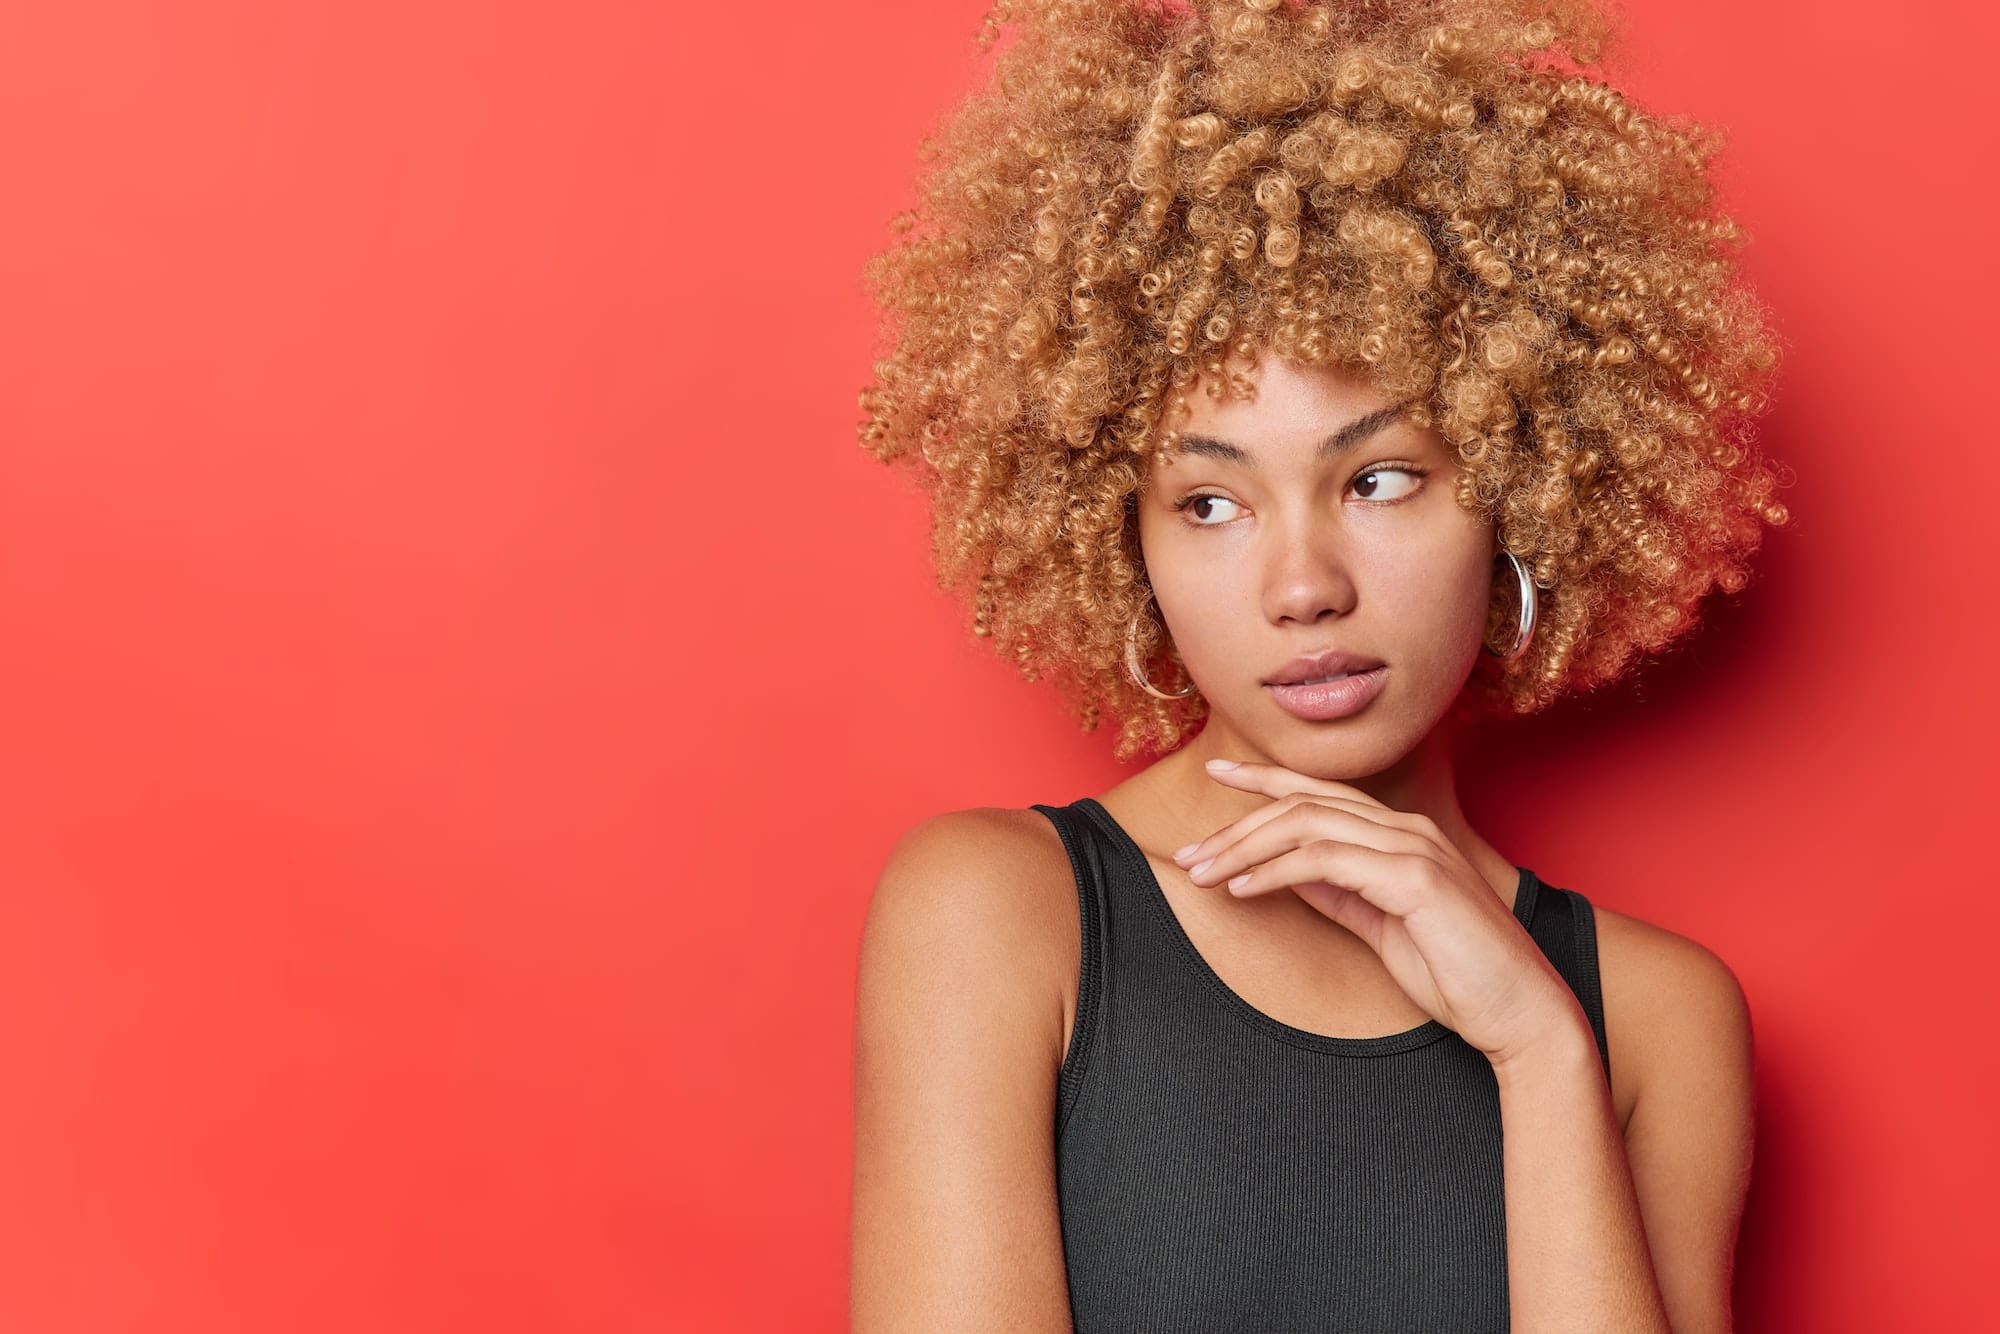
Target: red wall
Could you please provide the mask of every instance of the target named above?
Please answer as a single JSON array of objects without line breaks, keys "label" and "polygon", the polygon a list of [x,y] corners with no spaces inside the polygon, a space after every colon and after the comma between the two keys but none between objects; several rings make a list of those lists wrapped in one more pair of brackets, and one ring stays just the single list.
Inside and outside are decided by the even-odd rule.
[{"label": "red wall", "polygon": [[[936,809],[1071,799],[1116,781],[1106,737],[1074,734],[1054,696],[991,659],[931,583],[919,498],[854,443],[869,337],[858,269],[906,200],[917,135],[969,77],[980,0],[762,6],[79,2],[14,8],[0,56],[0,1064],[0,1329],[30,1331],[837,1329],[844,1323],[853,952],[870,884],[896,834]],[[1641,684],[1485,739],[1466,760],[1466,803],[1487,835],[1558,882],[1706,941],[1736,967],[1756,1010],[1763,1117],[1738,1290],[1747,1330],[1966,1329],[1984,1315],[1993,1200],[1991,987],[1996,878],[1983,835],[1994,794],[1994,446],[1979,396],[1997,284],[1991,239],[1996,21],[1987,7],[1632,0],[1628,82],[1643,98],[1733,127],[1724,185],[1791,348],[1766,444],[1799,473],[1756,583]]]}]

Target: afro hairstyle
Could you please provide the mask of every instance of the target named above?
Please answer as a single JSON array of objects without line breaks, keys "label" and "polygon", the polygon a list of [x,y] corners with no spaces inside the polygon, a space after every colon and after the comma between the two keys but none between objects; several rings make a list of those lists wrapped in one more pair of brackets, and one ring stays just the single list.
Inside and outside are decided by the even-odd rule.
[{"label": "afro hairstyle", "polygon": [[[1196,380],[1242,395],[1260,352],[1356,369],[1456,451],[1459,505],[1489,520],[1537,585],[1538,629],[1525,655],[1506,663],[1483,654],[1469,696],[1478,712],[1521,715],[1611,681],[1689,629],[1708,590],[1741,591],[1764,526],[1786,523],[1777,477],[1750,437],[1779,355],[1769,320],[1732,262],[1744,232],[1712,207],[1717,131],[1645,110],[1590,72],[1616,31],[1590,0],[999,0],[978,32],[989,76],[923,140],[916,206],[899,214],[865,274],[880,320],[872,383],[861,391],[861,444],[883,463],[907,465],[928,499],[938,586],[970,596],[973,628],[1031,679],[1058,682],[1086,732],[1114,719],[1117,759],[1181,745],[1207,714],[1199,692],[1168,702],[1142,692],[1126,669],[1128,641],[1163,691],[1188,680],[1150,606],[1135,507],[1154,450],[1172,450]],[[1498,566],[1488,640],[1508,634],[1516,611],[1513,573]]]}]

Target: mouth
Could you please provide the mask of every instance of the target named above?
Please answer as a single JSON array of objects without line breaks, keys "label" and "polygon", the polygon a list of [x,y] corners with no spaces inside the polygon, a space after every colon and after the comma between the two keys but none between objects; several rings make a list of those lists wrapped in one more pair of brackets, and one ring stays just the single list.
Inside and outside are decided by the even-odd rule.
[{"label": "mouth", "polygon": [[1310,721],[1325,721],[1350,716],[1363,710],[1380,694],[1386,682],[1387,666],[1379,665],[1372,668],[1294,682],[1274,682],[1264,685],[1279,707],[1296,717]]},{"label": "mouth", "polygon": [[1380,660],[1346,648],[1330,648],[1296,657],[1263,682],[1268,686],[1292,686],[1323,683],[1362,676],[1381,669],[1385,664]]}]

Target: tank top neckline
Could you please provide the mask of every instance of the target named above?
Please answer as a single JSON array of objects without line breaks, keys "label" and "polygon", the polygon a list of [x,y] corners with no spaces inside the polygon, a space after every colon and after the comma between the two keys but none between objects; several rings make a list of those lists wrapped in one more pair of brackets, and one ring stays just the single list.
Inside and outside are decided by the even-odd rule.
[{"label": "tank top neckline", "polygon": [[[1179,920],[1148,858],[1117,820],[1093,797],[1082,797],[1076,804],[1098,823],[1130,865],[1159,926],[1176,947],[1192,973],[1214,992],[1223,1003],[1251,1026],[1289,1045],[1341,1056],[1375,1056],[1395,1054],[1423,1047],[1455,1031],[1440,1021],[1431,1018],[1413,1028],[1383,1036],[1349,1037],[1321,1034],[1294,1027],[1258,1009],[1227,984],[1202,955]],[[1541,881],[1527,866],[1516,866],[1518,875],[1513,912],[1524,928],[1531,928]]]}]

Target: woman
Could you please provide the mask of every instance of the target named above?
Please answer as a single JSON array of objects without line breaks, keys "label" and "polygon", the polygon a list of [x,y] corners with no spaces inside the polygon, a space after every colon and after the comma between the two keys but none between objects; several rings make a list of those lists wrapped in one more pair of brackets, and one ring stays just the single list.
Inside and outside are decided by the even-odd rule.
[{"label": "woman", "polygon": [[1618,677],[1690,627],[1709,589],[1740,590],[1764,526],[1787,518],[1747,434],[1776,360],[1771,334],[1727,258],[1737,231],[1709,209],[1709,135],[1647,114],[1586,73],[1608,31],[1587,5],[1044,2],[996,5],[986,36],[1019,22],[992,80],[946,127],[904,240],[871,267],[894,337],[864,398],[864,443],[884,462],[908,461],[932,499],[942,580],[972,590],[976,627],[1033,678],[1060,681],[1086,729],[1117,720],[1117,757],[1159,756],[1099,797],[935,815],[900,839],[877,884],[862,939],[857,1034],[852,1314],[855,1329],[1728,1330],[1731,1265],[1753,1144],[1751,1028],[1741,987],[1704,946],[1540,880],[1469,826],[1453,785],[1453,739],[1480,714],[1525,714]]}]

